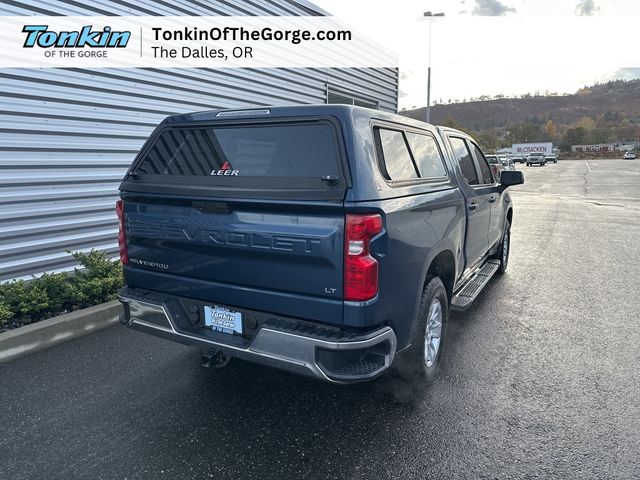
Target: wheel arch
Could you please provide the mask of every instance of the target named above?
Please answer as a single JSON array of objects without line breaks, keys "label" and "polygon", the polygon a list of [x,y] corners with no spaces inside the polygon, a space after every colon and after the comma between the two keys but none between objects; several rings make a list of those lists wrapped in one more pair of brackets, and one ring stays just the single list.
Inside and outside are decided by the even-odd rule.
[{"label": "wheel arch", "polygon": [[452,298],[454,284],[455,284],[456,271],[455,256],[451,250],[446,249],[441,251],[431,259],[431,260],[424,276],[423,289],[426,285],[430,277],[436,276],[440,278],[446,289],[449,300]]},{"label": "wheel arch", "polygon": [[444,285],[449,302],[452,298],[454,285],[456,278],[456,263],[453,251],[449,246],[442,246],[438,249],[433,251],[433,255],[428,256],[422,275],[422,282],[420,283],[410,330],[409,341],[411,343],[416,333],[417,321],[417,315],[422,293],[427,284],[432,277],[438,277]]}]

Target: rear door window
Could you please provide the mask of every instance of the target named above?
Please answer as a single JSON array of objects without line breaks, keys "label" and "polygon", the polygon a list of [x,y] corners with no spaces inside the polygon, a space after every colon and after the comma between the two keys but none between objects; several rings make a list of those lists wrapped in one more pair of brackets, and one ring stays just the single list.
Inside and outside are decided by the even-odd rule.
[{"label": "rear door window", "polygon": [[382,153],[385,167],[389,179],[393,181],[415,179],[419,177],[405,141],[403,133],[399,131],[380,128],[376,128],[376,130]]},{"label": "rear door window", "polygon": [[310,124],[279,124],[261,125],[184,127],[168,129],[161,133],[147,151],[132,173],[137,174],[207,177],[212,176],[234,176],[240,179],[244,177],[301,178],[341,177],[338,145],[334,127],[328,124],[314,123]]}]

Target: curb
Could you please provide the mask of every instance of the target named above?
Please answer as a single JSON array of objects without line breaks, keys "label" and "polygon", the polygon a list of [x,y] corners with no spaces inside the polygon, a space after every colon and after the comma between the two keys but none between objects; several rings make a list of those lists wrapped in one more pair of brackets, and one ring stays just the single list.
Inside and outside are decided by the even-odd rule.
[{"label": "curb", "polygon": [[0,364],[5,363],[18,358],[72,339],[78,338],[88,334],[111,326],[118,322],[119,315],[122,311],[122,304],[116,300],[79,310],[18,328],[4,333],[0,333]]}]

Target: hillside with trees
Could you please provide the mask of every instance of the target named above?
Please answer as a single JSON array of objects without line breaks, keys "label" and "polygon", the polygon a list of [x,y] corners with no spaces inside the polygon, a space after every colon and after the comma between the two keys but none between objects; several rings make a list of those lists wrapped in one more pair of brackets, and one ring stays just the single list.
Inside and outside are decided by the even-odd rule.
[{"label": "hillside with trees", "polygon": [[[475,136],[485,149],[491,150],[517,143],[528,142],[551,141],[565,151],[575,144],[610,143],[640,140],[640,80],[623,81],[618,80],[583,88],[573,94],[559,95],[547,92],[543,94],[526,94],[516,98],[482,96],[457,103],[450,99],[444,104],[441,100],[431,107],[431,123],[445,125],[464,130]],[[404,115],[419,119],[425,119],[425,108],[399,112]]]}]

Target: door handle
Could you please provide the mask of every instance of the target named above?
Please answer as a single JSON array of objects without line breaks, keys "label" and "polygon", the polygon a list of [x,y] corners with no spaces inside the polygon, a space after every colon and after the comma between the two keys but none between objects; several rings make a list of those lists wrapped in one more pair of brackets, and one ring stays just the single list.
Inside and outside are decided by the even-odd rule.
[{"label": "door handle", "polygon": [[468,209],[471,210],[475,210],[478,206],[479,205],[475,202],[472,202],[468,204]]},{"label": "door handle", "polygon": [[497,197],[494,195],[493,195],[489,198],[489,202],[492,203],[494,203],[496,201]]}]

